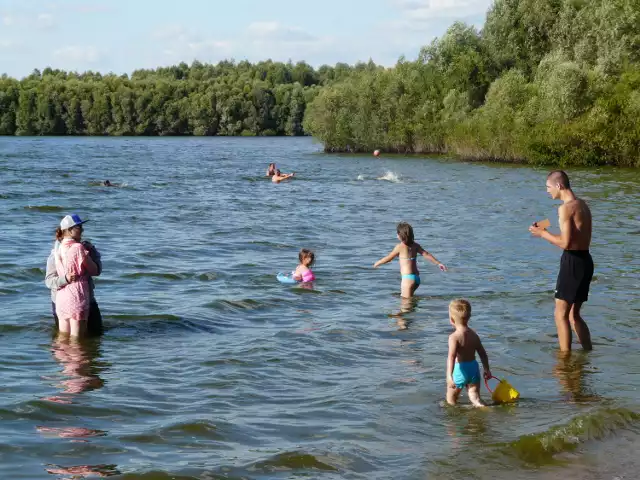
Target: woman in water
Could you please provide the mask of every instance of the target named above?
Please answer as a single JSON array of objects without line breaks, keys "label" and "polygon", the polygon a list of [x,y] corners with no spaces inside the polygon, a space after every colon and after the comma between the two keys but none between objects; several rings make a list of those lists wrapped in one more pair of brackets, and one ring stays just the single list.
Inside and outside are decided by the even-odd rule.
[{"label": "woman in water", "polygon": [[56,231],[56,238],[58,242],[55,249],[55,265],[59,277],[67,279],[69,283],[57,291],[55,305],[59,323],[59,332],[74,337],[83,336],[86,331],[91,299],[90,276],[96,276],[99,272],[98,267],[81,241],[84,221],[77,215],[69,215],[64,217]]}]

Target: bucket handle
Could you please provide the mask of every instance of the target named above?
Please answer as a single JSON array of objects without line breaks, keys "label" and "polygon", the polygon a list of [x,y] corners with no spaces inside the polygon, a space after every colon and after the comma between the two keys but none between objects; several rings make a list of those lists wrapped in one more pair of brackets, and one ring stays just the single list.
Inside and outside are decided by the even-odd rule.
[{"label": "bucket handle", "polygon": [[485,385],[487,389],[490,393],[493,393],[493,390],[489,387],[488,380],[494,379],[500,382],[500,379],[494,376],[492,376],[488,378],[485,378]]}]

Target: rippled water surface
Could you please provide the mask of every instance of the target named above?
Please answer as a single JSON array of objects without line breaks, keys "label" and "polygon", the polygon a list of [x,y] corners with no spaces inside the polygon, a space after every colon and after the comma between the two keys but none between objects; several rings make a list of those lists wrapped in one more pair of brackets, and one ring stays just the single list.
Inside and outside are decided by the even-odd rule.
[{"label": "rippled water surface", "polygon": [[[0,478],[77,478],[112,475],[128,479],[196,478],[267,479],[279,478],[368,479],[480,478],[585,478],[584,462],[598,463],[589,451],[609,451],[623,459],[637,451],[640,373],[638,321],[640,281],[640,173],[626,170],[570,170],[576,192],[589,201],[593,212],[596,274],[584,315],[592,330],[595,351],[558,358],[552,300],[560,250],[528,235],[528,223],[548,217],[557,229],[557,203],[546,197],[544,169],[462,163],[444,159],[324,155],[310,139],[0,139],[0,240]],[[49,296],[43,280],[55,226],[70,211],[90,218],[84,233],[102,252],[105,273],[96,281],[96,295],[105,319],[105,336],[78,344],[56,341],[52,335]],[[449,300],[466,296],[473,305],[472,325],[482,337],[496,375],[508,378],[523,394],[519,404],[478,410],[443,407]],[[422,284],[414,303],[401,303],[398,262],[374,270],[370,266],[394,247],[396,222],[403,220],[413,224],[417,240],[451,268],[446,274],[421,261]],[[300,247],[315,249],[317,282],[310,289],[279,285],[274,274],[295,268]],[[263,176],[270,160],[297,176],[292,182],[274,185]],[[616,469],[634,469],[620,460],[598,478],[613,478]],[[622,437],[631,439],[631,451],[615,447]],[[121,186],[107,189],[98,183],[107,178]]]}]

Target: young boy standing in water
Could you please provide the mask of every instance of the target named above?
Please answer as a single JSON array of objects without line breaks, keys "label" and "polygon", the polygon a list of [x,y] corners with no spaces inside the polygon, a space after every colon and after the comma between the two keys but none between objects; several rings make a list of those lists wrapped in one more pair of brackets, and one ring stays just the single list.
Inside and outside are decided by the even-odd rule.
[{"label": "young boy standing in water", "polygon": [[483,364],[484,378],[488,380],[491,376],[488,357],[478,335],[467,326],[471,315],[471,304],[466,300],[458,299],[452,301],[449,306],[450,323],[454,326],[455,330],[449,337],[449,345],[446,376],[447,382],[447,388],[446,399],[448,404],[455,405],[462,389],[467,388],[469,399],[475,407],[485,406],[480,397],[480,372],[478,363],[475,358],[475,353],[477,352]]}]

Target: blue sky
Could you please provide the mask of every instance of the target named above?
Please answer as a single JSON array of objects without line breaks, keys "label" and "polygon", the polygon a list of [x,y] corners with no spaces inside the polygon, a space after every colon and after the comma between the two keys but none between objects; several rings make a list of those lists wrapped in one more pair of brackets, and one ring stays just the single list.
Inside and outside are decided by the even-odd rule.
[{"label": "blue sky", "polygon": [[21,78],[36,68],[43,69],[48,66],[67,70],[129,73],[138,68],[151,68],[196,60],[216,63],[222,59],[251,60],[306,61],[314,66],[371,59],[383,65],[393,65],[401,54],[414,59],[421,47],[443,33],[456,19],[481,26],[491,0],[327,0],[308,2],[289,0],[93,0],[0,0],[0,72]]}]

